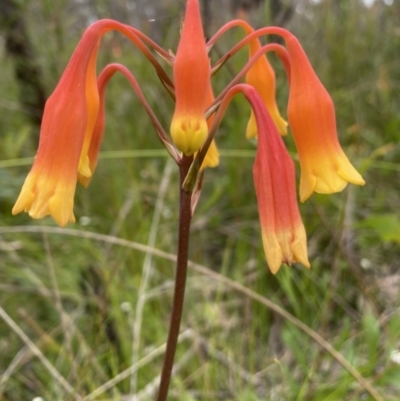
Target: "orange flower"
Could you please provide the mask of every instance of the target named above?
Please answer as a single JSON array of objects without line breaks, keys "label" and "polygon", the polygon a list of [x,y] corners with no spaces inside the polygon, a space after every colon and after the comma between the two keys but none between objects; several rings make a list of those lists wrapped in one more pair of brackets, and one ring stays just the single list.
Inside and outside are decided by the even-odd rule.
[{"label": "orange flower", "polygon": [[[246,83],[254,87],[261,97],[275,124],[280,134],[285,136],[287,133],[287,123],[281,116],[278,109],[275,97],[276,89],[276,84],[275,73],[268,60],[265,55],[259,58],[253,65],[246,75]],[[252,110],[246,131],[246,137],[249,138],[257,136],[257,127],[253,111]],[[258,39],[253,39],[249,44],[249,58],[251,58],[257,51],[261,49],[261,45]],[[245,28],[247,35],[255,31],[246,23],[242,26]]]},{"label": "orange flower", "polygon": [[299,211],[296,197],[294,164],[289,155],[272,119],[262,103],[261,99],[249,90],[243,91],[251,103],[254,112],[258,130],[258,142],[256,158],[253,169],[254,182],[256,191],[262,234],[263,245],[267,261],[272,273],[276,274],[282,263],[290,264],[294,262],[301,262],[306,268],[310,266],[307,255],[307,243],[305,229]]},{"label": "orange flower", "polygon": [[[154,66],[166,86],[173,86],[166,74],[143,41],[157,49],[159,53],[166,57],[167,53],[160,48],[142,33],[135,29],[112,20],[104,19],[96,22],[87,29],[72,56],[55,90],[46,103],[42,122],[38,152],[31,171],[26,179],[18,199],[12,211],[14,215],[26,210],[32,218],[40,218],[50,214],[60,226],[64,226],[69,222],[75,221],[73,210],[73,198],[76,186],[77,174],[83,185],[87,185],[97,162],[96,140],[92,144],[92,136],[96,122],[101,125],[101,119],[97,120],[99,109],[99,95],[96,77],[96,63],[99,41],[103,34],[114,29],[120,31],[132,41]],[[103,128],[96,126],[96,133]],[[100,117],[104,118],[104,110]],[[89,153],[94,157],[91,161]]]},{"label": "orange flower", "polygon": [[210,79],[210,67],[202,25],[198,1],[194,0],[187,0],[186,13],[182,33],[173,67],[173,71],[176,101],[175,111],[172,120],[170,130],[172,139],[175,145],[184,155],[189,156],[195,153],[203,146],[208,134],[208,129],[205,117],[204,112],[207,107],[207,95]]},{"label": "orange flower", "polygon": [[91,175],[87,153],[93,128],[96,120],[99,107],[99,100],[96,79],[96,60],[100,33],[98,27],[86,31],[70,60],[62,77],[55,90],[46,103],[40,135],[39,148],[32,169],[26,179],[18,199],[12,211],[13,215],[25,210],[32,218],[41,218],[50,214],[59,225],[64,226],[69,222],[74,222],[73,203],[77,177],[77,172],[87,177]]},{"label": "orange flower", "polygon": [[340,191],[346,186],[348,182],[359,185],[364,185],[365,183],[360,174],[355,170],[342,150],[337,138],[335,112],[332,100],[313,70],[301,46],[296,38],[289,34],[285,38],[291,61],[291,78],[288,109],[289,124],[293,133],[301,165],[300,198],[304,202],[313,192],[322,193],[331,193]]}]

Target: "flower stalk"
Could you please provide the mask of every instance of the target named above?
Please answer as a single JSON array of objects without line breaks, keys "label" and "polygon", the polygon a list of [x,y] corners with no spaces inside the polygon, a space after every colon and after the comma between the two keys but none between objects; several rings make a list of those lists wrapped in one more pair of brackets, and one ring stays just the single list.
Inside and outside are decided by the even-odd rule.
[{"label": "flower stalk", "polygon": [[180,329],[185,294],[187,271],[190,227],[192,216],[192,192],[184,191],[183,184],[193,160],[193,156],[185,157],[181,159],[179,166],[180,183],[179,187],[180,193],[179,219],[178,238],[178,245],[173,302],[168,335],[166,349],[158,393],[155,399],[157,401],[166,401],[169,387],[178,338]]}]

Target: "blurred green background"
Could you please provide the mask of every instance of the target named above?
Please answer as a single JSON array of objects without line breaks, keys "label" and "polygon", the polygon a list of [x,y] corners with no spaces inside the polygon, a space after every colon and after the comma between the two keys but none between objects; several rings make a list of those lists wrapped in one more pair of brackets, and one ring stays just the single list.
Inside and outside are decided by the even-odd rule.
[{"label": "blurred green background", "polygon": [[[326,0],[202,1],[205,31],[208,37],[235,15],[247,18],[254,26],[281,25],[292,31],[302,43],[316,71],[333,98],[336,109],[340,141],[347,155],[366,180],[366,187],[349,186],[341,194],[315,195],[300,207],[307,233],[311,270],[299,266],[283,266],[275,277],[268,270],[263,252],[252,175],[255,142],[247,141],[244,135],[250,108],[242,98],[234,99],[216,137],[222,155],[219,168],[206,171],[203,192],[193,220],[190,259],[210,270],[190,268],[180,343],[169,400],[305,400],[374,400],[361,384],[304,330],[226,281],[219,280],[211,274],[216,271],[285,309],[332,345],[385,400],[400,400],[400,233],[399,192],[400,166],[400,0]],[[45,400],[151,400],[156,390],[171,307],[174,265],[167,254],[154,254],[158,249],[173,255],[177,244],[178,170],[167,158],[138,99],[122,76],[116,75],[107,88],[107,126],[99,166],[88,190],[78,186],[75,201],[76,223],[61,231],[50,218],[34,222],[25,213],[12,218],[10,211],[29,170],[36,150],[43,102],[53,90],[84,29],[98,18],[113,18],[139,28],[164,47],[176,51],[184,0],[113,0],[0,0],[0,307],[0,401]],[[147,60],[121,35],[109,32],[102,40],[98,68],[112,61],[124,63],[138,79],[146,97],[165,128],[169,126],[173,104]],[[213,78],[217,94],[247,62],[245,49],[226,64]],[[275,57],[269,57],[277,72],[279,105],[285,116],[288,87],[283,69]],[[238,28],[222,38],[211,52],[213,62],[244,35]],[[285,140],[296,161],[295,149],[290,134]],[[140,243],[150,248],[137,249]]]}]

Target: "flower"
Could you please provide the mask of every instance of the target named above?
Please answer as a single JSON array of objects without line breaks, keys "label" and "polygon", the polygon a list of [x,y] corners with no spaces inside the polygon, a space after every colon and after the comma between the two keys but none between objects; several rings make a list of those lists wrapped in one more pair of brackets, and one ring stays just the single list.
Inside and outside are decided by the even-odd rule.
[{"label": "flower", "polygon": [[270,270],[274,274],[278,271],[282,263],[290,264],[294,262],[301,262],[305,267],[310,267],[307,255],[307,242],[305,229],[299,211],[296,197],[295,176],[294,164],[290,157],[271,117],[265,108],[260,97],[256,96],[254,91],[247,89],[247,96],[252,106],[258,130],[258,140],[256,157],[253,169],[253,174],[262,233],[263,247]]},{"label": "flower", "polygon": [[[275,74],[266,56],[264,55],[257,60],[246,75],[246,82],[255,88],[260,95],[278,130],[281,135],[287,135],[287,123],[281,116],[278,109],[275,97],[276,87],[276,83]],[[257,128],[253,110],[247,125],[246,133],[246,137],[249,138],[257,136]],[[262,48],[258,39],[255,39],[249,42],[249,59]],[[244,27],[248,35],[254,31],[247,23]]]},{"label": "flower", "polygon": [[358,185],[362,185],[366,183],[351,164],[341,148],[337,137],[335,112],[332,100],[328,93],[317,77],[302,48],[297,39],[292,35],[287,35],[285,39],[291,60],[291,79],[289,95],[288,114],[289,125],[292,131],[299,155],[301,168],[300,191],[300,200],[304,201],[314,192],[326,194],[341,191],[349,182]]},{"label": "flower", "polygon": [[[13,215],[25,211],[33,218],[41,218],[50,214],[60,226],[65,226],[69,222],[75,222],[73,211],[73,200],[78,175],[82,184],[87,186],[97,162],[98,149],[93,153],[96,143],[92,141],[92,135],[95,130],[101,143],[101,137],[97,133],[102,128],[94,126],[101,123],[101,118],[105,118],[103,109],[99,120],[97,119],[100,107],[99,90],[97,86],[96,63],[99,42],[103,34],[113,29],[117,30],[124,34],[140,49],[158,71],[165,85],[169,85],[168,78],[141,39],[145,36],[135,29],[111,20],[106,19],[95,22],[87,29],[72,56],[55,90],[46,102],[40,134],[39,146],[33,166],[25,181],[20,194],[12,210]],[[160,50],[151,40],[147,38],[148,42]],[[94,157],[91,161],[90,154]]]},{"label": "flower", "polygon": [[64,226],[69,222],[74,222],[73,203],[77,177],[77,172],[88,178],[91,174],[87,152],[99,107],[99,99],[96,80],[96,64],[99,36],[98,29],[88,28],[71,58],[62,77],[55,90],[46,103],[40,135],[39,148],[31,171],[27,177],[20,194],[12,211],[13,215],[25,210],[32,218],[41,218],[50,214],[60,226]]},{"label": "flower", "polygon": [[210,63],[208,57],[201,19],[199,5],[197,0],[187,0],[186,13],[181,36],[174,63],[173,68],[176,102],[175,111],[172,120],[170,130],[172,139],[176,147],[186,156],[191,156],[201,148],[207,138],[208,132],[207,122],[204,113],[207,106],[207,98],[210,82]]}]

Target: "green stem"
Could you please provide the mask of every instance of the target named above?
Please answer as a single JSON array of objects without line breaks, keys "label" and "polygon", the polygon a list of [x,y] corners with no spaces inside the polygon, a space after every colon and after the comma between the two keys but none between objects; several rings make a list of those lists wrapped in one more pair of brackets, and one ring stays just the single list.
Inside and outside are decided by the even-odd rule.
[{"label": "green stem", "polygon": [[164,360],[159,389],[155,401],[166,401],[168,392],[175,354],[180,327],[184,300],[186,282],[188,258],[189,239],[190,225],[192,216],[191,209],[191,198],[192,192],[187,192],[183,190],[182,186],[190,166],[193,160],[193,156],[189,157],[183,156],[180,165],[180,201],[178,246],[176,268],[174,293],[172,310],[171,314],[169,330]]}]

